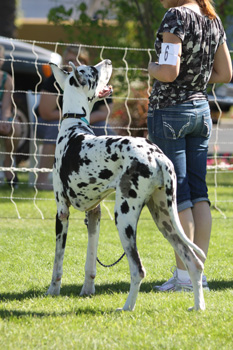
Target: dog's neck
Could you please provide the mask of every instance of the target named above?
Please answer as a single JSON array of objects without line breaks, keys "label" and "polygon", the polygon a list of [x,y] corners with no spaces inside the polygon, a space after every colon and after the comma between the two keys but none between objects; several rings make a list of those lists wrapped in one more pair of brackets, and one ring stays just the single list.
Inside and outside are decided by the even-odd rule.
[{"label": "dog's neck", "polygon": [[89,101],[88,100],[86,95],[85,92],[80,89],[79,90],[77,94],[77,89],[75,88],[76,91],[73,91],[74,87],[70,87],[69,90],[65,89],[63,97],[63,107],[62,111],[63,115],[63,119],[70,118],[78,118],[80,119],[85,118],[88,123],[90,123],[90,115],[93,105],[93,103]]}]

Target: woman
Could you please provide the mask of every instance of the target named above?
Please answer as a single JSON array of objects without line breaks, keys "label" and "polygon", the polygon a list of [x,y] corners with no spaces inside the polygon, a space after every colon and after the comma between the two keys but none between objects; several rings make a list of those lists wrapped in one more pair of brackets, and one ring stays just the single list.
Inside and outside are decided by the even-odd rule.
[{"label": "woman", "polygon": [[[13,89],[13,85],[11,76],[6,72],[1,69],[4,62],[5,52],[4,47],[0,45],[0,133],[4,138],[6,156],[5,154],[4,164],[3,162],[4,167],[11,167],[12,163],[11,153],[16,151],[19,142],[21,131],[21,127],[19,122],[16,117],[16,123],[12,124],[13,118],[12,107],[11,92]],[[9,171],[5,171],[6,180],[9,184],[11,186],[17,187],[18,180],[17,175]]]},{"label": "woman", "polygon": [[[226,36],[221,22],[215,11],[211,0],[160,0],[163,6],[168,9],[159,28],[155,43],[155,49],[160,61],[150,63],[148,68],[150,76],[155,79],[149,102],[148,117],[148,128],[150,140],[159,146],[163,151],[173,162],[177,176],[177,202],[180,221],[187,236],[199,246],[207,255],[211,231],[212,222],[206,182],[206,170],[208,143],[212,127],[209,105],[207,100],[206,87],[208,83],[228,83],[232,77],[232,68],[230,55],[226,42]],[[177,269],[173,273],[173,277],[162,285],[154,287],[159,291],[180,290],[192,290],[192,284],[187,271],[180,259],[176,256]],[[203,287],[208,289],[207,279],[203,275]]]}]

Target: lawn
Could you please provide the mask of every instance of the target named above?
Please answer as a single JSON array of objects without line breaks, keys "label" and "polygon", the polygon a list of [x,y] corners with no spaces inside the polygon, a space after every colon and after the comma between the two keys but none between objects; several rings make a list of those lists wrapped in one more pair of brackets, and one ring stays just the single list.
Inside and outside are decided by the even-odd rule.
[{"label": "lawn", "polygon": [[[39,192],[34,204],[35,190],[23,184],[11,196],[11,191],[6,187],[1,187],[0,217],[0,349],[22,350],[27,349],[158,349],[232,349],[233,345],[232,331],[233,327],[232,311],[233,307],[233,256],[232,252],[233,242],[232,228],[233,214],[233,173],[219,173],[215,186],[214,174],[209,173],[208,178],[210,197],[212,204],[213,226],[209,252],[205,266],[205,270],[210,288],[210,292],[205,292],[206,312],[187,312],[188,307],[193,305],[193,293],[156,293],[153,289],[153,285],[161,283],[171,277],[170,269],[174,263],[173,251],[154,225],[147,209],[144,207],[138,226],[138,247],[147,275],[142,284],[134,312],[115,312],[117,308],[123,306],[128,294],[130,277],[126,258],[110,269],[97,265],[96,294],[91,297],[79,297],[83,281],[87,239],[83,213],[71,210],[70,223],[64,265],[64,272],[60,297],[46,297],[45,293],[51,281],[55,245],[54,220],[56,210],[52,192]],[[121,257],[122,249],[114,223],[109,214],[113,215],[114,202],[112,197],[102,205],[101,230],[98,253],[99,259],[107,265]],[[215,204],[220,210],[215,209]],[[14,198],[14,202],[8,198]]]}]

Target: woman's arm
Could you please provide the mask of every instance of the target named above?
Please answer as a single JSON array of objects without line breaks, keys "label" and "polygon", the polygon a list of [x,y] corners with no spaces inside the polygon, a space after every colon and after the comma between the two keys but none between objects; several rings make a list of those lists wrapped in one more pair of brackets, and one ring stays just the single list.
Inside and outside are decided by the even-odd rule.
[{"label": "woman's arm", "polygon": [[163,43],[179,44],[179,51],[177,60],[176,65],[164,64],[159,64],[155,62],[151,62],[148,67],[148,71],[151,77],[158,80],[162,82],[172,82],[178,77],[180,70],[180,58],[182,51],[181,41],[176,35],[169,33],[165,32],[164,34],[163,32]]},{"label": "woman's arm", "polygon": [[38,108],[40,116],[45,120],[51,120],[49,121],[59,120],[60,118],[60,112],[57,105],[57,96],[55,95],[50,94],[46,94],[47,91],[42,90],[39,106],[39,108]]},{"label": "woman's arm", "polygon": [[10,117],[12,116],[12,109],[11,92],[13,88],[12,79],[12,77],[8,74],[5,82],[4,89],[5,90],[3,94],[2,105],[2,120],[6,120]]},{"label": "woman's arm", "polygon": [[[11,92],[13,89],[12,79],[10,75],[8,74],[7,73],[7,78],[4,87],[5,92],[4,90],[2,101],[2,115],[1,120],[3,121],[7,121],[8,118],[12,116],[12,109]],[[7,122],[6,123],[1,122],[0,125],[0,134],[3,135],[9,135],[11,131],[11,124]]]},{"label": "woman's arm", "polygon": [[231,81],[232,77],[232,65],[231,58],[226,42],[219,46],[219,47],[216,52],[214,59],[213,69],[209,80],[209,83],[227,83]]},{"label": "woman's arm", "polygon": [[[108,109],[105,104],[103,105],[101,105],[98,110],[92,112],[90,116],[90,124],[93,124],[97,122],[106,120],[107,117],[109,112],[108,113]],[[108,104],[110,111],[110,115],[111,115],[113,107],[113,103],[108,103]]]}]

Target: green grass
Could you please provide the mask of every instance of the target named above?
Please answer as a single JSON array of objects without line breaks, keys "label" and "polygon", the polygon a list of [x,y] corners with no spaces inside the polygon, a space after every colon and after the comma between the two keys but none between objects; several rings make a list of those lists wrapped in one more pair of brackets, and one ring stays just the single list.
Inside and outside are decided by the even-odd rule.
[{"label": "green grass", "polygon": [[[138,226],[138,247],[147,274],[138,297],[135,311],[119,313],[114,310],[123,306],[128,294],[130,277],[126,258],[110,269],[97,266],[96,289],[95,297],[79,297],[84,277],[84,269],[87,240],[87,236],[83,213],[72,210],[64,264],[64,272],[60,297],[44,297],[51,280],[55,246],[54,219],[56,211],[52,193],[46,192],[39,193],[37,204],[46,218],[42,220],[32,201],[25,198],[34,198],[35,192],[24,184],[12,195],[25,199],[15,199],[18,211],[22,219],[18,219],[15,207],[9,200],[10,192],[7,187],[2,187],[0,203],[0,349],[102,349],[217,349],[232,349],[233,341],[232,336],[233,322],[232,318],[233,300],[233,237],[232,233],[233,207],[232,201],[233,196],[232,175],[228,173],[219,175],[217,190],[214,186],[213,174],[208,175],[209,190],[212,203],[213,227],[208,258],[205,265],[205,270],[211,291],[205,292],[206,312],[187,312],[188,307],[193,305],[193,295],[188,293],[157,293],[153,291],[153,285],[160,283],[171,277],[169,270],[174,263],[173,251],[154,225],[146,207],[143,211]],[[100,260],[107,264],[114,262],[123,252],[114,223],[109,217],[107,209],[102,205],[102,213],[101,230],[98,253]],[[104,203],[113,215],[114,202]],[[214,208],[216,191],[218,203],[222,213]]]}]

